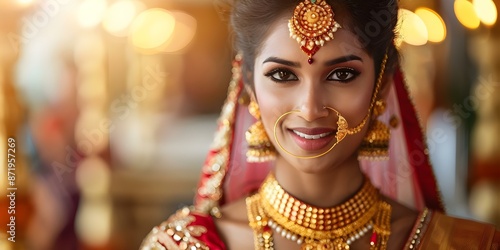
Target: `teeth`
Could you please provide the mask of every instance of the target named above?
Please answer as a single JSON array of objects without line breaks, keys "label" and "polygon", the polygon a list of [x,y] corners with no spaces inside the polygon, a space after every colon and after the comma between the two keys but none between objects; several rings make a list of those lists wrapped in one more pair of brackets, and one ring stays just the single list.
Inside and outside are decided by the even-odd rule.
[{"label": "teeth", "polygon": [[309,140],[314,139],[319,139],[327,136],[331,134],[331,132],[328,132],[320,134],[314,135],[310,135],[303,133],[302,133],[298,131],[292,130],[295,134],[301,137]]}]

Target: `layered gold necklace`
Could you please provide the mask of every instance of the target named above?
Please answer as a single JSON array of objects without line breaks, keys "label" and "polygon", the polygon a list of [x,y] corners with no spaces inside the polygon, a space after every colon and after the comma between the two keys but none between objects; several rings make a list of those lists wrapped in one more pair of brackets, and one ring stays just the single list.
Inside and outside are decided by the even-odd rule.
[{"label": "layered gold necklace", "polygon": [[274,249],[273,231],[286,238],[299,244],[303,250],[349,249],[351,244],[362,236],[371,231],[370,249],[386,249],[387,243],[390,233],[390,223],[391,209],[390,205],[380,199],[379,192],[371,183],[367,177],[361,189],[349,200],[337,206],[328,208],[322,208],[309,205],[295,198],[286,192],[279,184],[272,173],[270,174],[263,183],[258,193],[246,199],[250,227],[253,229],[255,249]]}]

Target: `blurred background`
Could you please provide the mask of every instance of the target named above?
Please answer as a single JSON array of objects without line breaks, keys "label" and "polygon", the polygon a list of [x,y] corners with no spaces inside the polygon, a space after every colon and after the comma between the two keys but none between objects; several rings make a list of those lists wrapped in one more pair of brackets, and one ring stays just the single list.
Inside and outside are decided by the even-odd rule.
[{"label": "blurred background", "polygon": [[[211,141],[230,78],[232,51],[227,19],[227,8],[218,1],[199,0],[1,0],[0,5],[0,150],[7,153],[9,138],[15,139],[16,156],[15,169],[16,242],[12,244],[5,226],[0,232],[0,249],[138,249],[142,239],[154,225],[158,224],[179,208],[192,203],[200,170]],[[494,223],[500,227],[500,30],[497,18],[498,1],[483,0],[401,0],[400,22],[401,34],[397,42],[403,57],[403,68],[424,129],[428,137],[428,148],[447,210],[453,215]],[[8,167],[3,165],[0,174],[0,224],[5,225],[10,222],[8,188],[13,186],[8,180]],[[7,162],[8,154],[1,153],[0,162]]]}]

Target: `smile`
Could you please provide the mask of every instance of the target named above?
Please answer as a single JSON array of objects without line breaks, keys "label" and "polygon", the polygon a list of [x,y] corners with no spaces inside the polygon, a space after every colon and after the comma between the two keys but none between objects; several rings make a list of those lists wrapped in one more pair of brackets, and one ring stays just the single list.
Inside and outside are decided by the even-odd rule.
[{"label": "smile", "polygon": [[302,138],[304,138],[308,140],[314,140],[319,139],[330,135],[334,132],[327,132],[319,134],[316,134],[312,135],[304,133],[294,130],[292,130],[293,132],[294,133]]},{"label": "smile", "polygon": [[298,146],[303,150],[310,152],[315,152],[319,150],[322,150],[329,145],[335,139],[336,130],[331,128],[320,127],[312,128],[301,128],[295,127],[288,130],[294,142]]}]

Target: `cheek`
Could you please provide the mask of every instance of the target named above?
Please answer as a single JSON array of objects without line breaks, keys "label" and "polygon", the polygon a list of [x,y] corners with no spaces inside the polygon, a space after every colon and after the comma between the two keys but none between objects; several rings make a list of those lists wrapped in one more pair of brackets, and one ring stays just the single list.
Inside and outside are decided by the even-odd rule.
[{"label": "cheek", "polygon": [[366,79],[362,79],[365,84],[360,84],[359,87],[340,90],[337,92],[335,99],[330,102],[349,122],[349,127],[357,126],[368,113],[372,97],[373,86],[371,77],[366,77]]},{"label": "cheek", "polygon": [[267,79],[259,78],[255,78],[255,93],[259,106],[261,115],[261,119],[268,134],[270,137],[273,133],[274,125],[277,119],[284,113],[289,111],[293,109],[293,99],[289,95],[285,98],[287,96],[282,94],[284,93],[279,93],[269,85],[273,83],[266,82]]},{"label": "cheek", "polygon": [[284,102],[279,98],[265,89],[261,88],[256,85],[255,92],[258,102],[261,114],[261,118],[267,131],[272,130],[272,126],[274,126],[274,123],[281,113],[284,113],[285,111],[281,112],[284,107]]},{"label": "cheek", "polygon": [[335,103],[338,109],[343,115],[347,117],[354,118],[360,116],[365,116],[368,111],[369,106],[370,102],[370,95],[365,91],[362,93],[357,92],[353,93],[347,93],[343,95],[345,96],[340,97],[338,102]]}]

